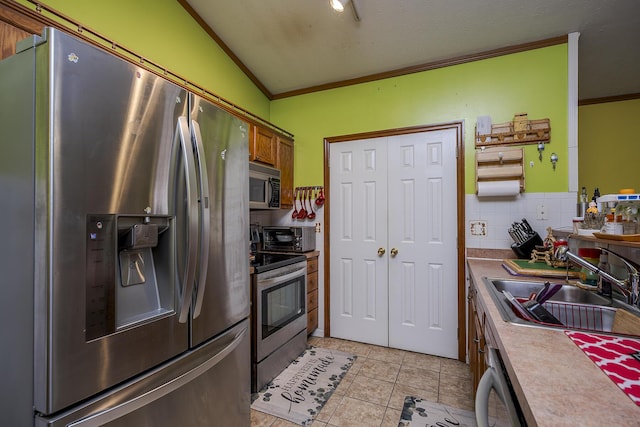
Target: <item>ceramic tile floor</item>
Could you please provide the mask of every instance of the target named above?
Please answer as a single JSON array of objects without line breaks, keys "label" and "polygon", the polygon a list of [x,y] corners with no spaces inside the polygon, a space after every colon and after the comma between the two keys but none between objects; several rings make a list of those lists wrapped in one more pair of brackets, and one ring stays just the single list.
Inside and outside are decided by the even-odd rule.
[{"label": "ceramic tile floor", "polygon": [[[356,361],[311,425],[315,427],[397,427],[405,397],[410,395],[451,406],[473,411],[472,385],[469,367],[464,363],[450,359],[332,338],[309,337],[309,344],[319,347],[336,349],[358,355]],[[293,427],[297,424],[257,411],[251,410],[251,427]]]}]

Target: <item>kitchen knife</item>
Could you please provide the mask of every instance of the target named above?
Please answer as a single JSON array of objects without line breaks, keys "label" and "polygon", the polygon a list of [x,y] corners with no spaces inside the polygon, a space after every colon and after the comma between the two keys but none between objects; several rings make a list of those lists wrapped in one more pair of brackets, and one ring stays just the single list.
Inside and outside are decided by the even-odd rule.
[{"label": "kitchen knife", "polygon": [[532,315],[526,310],[520,302],[516,300],[510,292],[503,290],[503,293],[512,306],[517,312],[520,316],[526,320],[534,320]]}]

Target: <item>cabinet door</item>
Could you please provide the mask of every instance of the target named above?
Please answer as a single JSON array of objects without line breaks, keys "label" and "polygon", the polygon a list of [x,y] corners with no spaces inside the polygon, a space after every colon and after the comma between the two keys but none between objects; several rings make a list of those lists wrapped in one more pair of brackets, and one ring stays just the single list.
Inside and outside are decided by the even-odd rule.
[{"label": "cabinet door", "polygon": [[314,257],[307,260],[307,309],[308,313],[307,320],[307,333],[310,334],[318,327],[318,271],[317,267],[318,263],[318,257]]},{"label": "cabinet door", "polygon": [[250,160],[266,164],[275,167],[277,158],[277,139],[275,134],[268,129],[254,125],[252,128],[252,132],[250,154]]},{"label": "cabinet door", "polygon": [[[0,19],[0,60],[6,58],[15,54],[15,48],[17,42],[30,36],[31,33],[5,22]],[[20,18],[27,21],[20,23],[29,28],[35,34],[40,34],[42,30],[42,25],[32,22],[26,18]],[[9,15],[9,11],[4,11],[0,8],[0,17],[4,17],[6,13],[8,18],[18,18],[17,16]]]},{"label": "cabinet door", "polygon": [[293,207],[293,176],[294,166],[293,149],[294,151],[293,141],[278,136],[277,141],[277,167],[281,172],[281,208],[289,208]]}]

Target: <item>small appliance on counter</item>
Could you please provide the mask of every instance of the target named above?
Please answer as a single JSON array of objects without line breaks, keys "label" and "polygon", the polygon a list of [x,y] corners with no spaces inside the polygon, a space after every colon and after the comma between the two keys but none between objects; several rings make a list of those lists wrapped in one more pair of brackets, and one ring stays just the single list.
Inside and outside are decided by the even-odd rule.
[{"label": "small appliance on counter", "polygon": [[311,226],[265,226],[263,229],[263,251],[288,252],[294,252],[299,253],[315,251],[315,227]]}]

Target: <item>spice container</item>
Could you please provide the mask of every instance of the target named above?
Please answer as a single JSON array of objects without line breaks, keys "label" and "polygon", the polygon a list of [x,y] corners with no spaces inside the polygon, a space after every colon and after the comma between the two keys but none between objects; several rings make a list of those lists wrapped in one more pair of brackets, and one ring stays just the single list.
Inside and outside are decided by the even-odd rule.
[{"label": "spice container", "polygon": [[574,217],[572,223],[573,221],[573,230],[574,234],[578,234],[581,232],[578,230],[582,229],[582,226],[584,222],[584,218],[582,217]]}]

